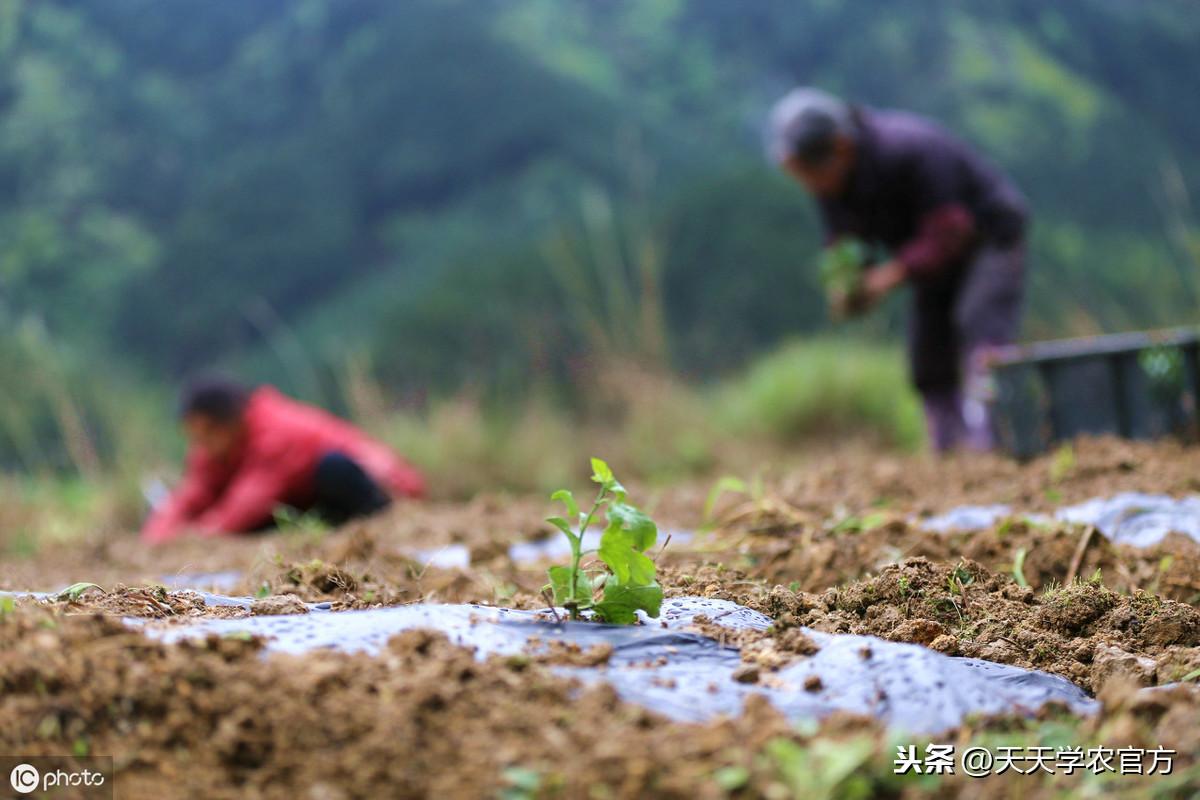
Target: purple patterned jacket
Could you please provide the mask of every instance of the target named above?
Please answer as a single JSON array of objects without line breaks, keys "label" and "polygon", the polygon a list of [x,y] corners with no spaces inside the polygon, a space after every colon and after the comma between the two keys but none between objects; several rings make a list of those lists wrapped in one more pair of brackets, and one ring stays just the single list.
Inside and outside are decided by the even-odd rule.
[{"label": "purple patterned jacket", "polygon": [[985,243],[1005,246],[1019,242],[1023,237],[1027,213],[1025,201],[1012,182],[970,148],[935,123],[913,114],[896,111],[859,108],[856,159],[845,191],[839,196],[818,199],[829,242],[848,235],[885,247],[904,266],[911,281],[918,283],[967,264],[979,246]]}]

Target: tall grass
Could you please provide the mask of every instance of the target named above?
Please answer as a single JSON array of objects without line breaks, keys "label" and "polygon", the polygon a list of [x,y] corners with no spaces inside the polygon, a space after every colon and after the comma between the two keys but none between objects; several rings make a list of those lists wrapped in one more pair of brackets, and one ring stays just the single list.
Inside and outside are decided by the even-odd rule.
[{"label": "tall grass", "polygon": [[[598,359],[572,393],[552,392],[549,387],[532,387],[521,402],[489,406],[470,393],[426,401],[422,407],[398,407],[364,361],[348,361],[341,373],[341,401],[353,420],[396,448],[428,474],[432,495],[444,499],[464,499],[481,492],[542,492],[569,482],[588,455],[601,454],[629,475],[656,483],[753,468],[755,463],[783,457],[802,443],[819,439],[824,447],[866,437],[884,446],[910,449],[920,446],[924,434],[917,400],[908,386],[899,348],[849,339],[796,341],[751,363],[743,373],[700,387],[638,360]],[[97,468],[63,461],[53,471],[44,465],[23,469],[10,462],[8,477],[0,476],[0,551],[13,556],[31,552],[42,542],[119,534],[136,527],[144,510],[139,487],[146,478],[172,475],[183,444],[170,418],[170,402],[162,390],[129,391],[110,388],[74,397],[97,429]]]},{"label": "tall grass", "polygon": [[887,345],[847,339],[824,338],[792,342],[754,362],[741,376],[726,382],[717,390],[717,405],[726,431],[767,437],[777,442],[793,442],[808,438],[823,438],[867,434],[876,436],[886,444],[905,450],[914,450],[924,442],[924,426],[919,402],[908,382],[900,349]]},{"label": "tall grass", "polygon": [[547,491],[572,472],[577,434],[570,416],[541,396],[534,396],[522,407],[511,409],[490,409],[470,394],[433,402],[427,409],[419,411],[399,411],[374,431],[428,474],[431,495],[442,498],[464,499],[481,492],[510,491]]},{"label": "tall grass", "polygon": [[550,274],[560,291],[577,334],[595,357],[607,362],[633,360],[642,365],[663,368],[668,361],[669,343],[662,287],[665,245],[660,228],[644,221],[649,216],[638,201],[624,210],[614,208],[606,193],[593,189],[582,192],[579,230],[564,229],[548,239],[542,251]]},{"label": "tall grass", "polygon": [[39,323],[28,320],[10,325],[0,339],[0,373],[5,374],[0,401],[0,557],[28,554],[45,542],[104,536],[136,526],[144,512],[141,481],[151,472],[163,469],[182,448],[177,446],[168,422],[172,412],[166,393],[110,366],[104,359],[89,357],[54,340]]},{"label": "tall grass", "polygon": [[901,350],[893,346],[850,339],[796,341],[754,362],[745,372],[710,386],[694,386],[664,371],[617,359],[599,362],[582,379],[576,393],[586,401],[570,408],[547,391],[532,391],[523,404],[506,408],[488,407],[470,394],[431,401],[426,408],[379,411],[379,399],[387,395],[359,371],[347,389],[351,396],[374,399],[365,405],[375,410],[355,418],[427,471],[434,495],[459,499],[486,490],[542,491],[562,483],[589,454],[601,453],[628,474],[658,483],[742,467],[754,459],[769,460],[814,439],[829,447],[843,441],[868,439],[883,447],[913,451],[925,441],[919,402],[908,383]]}]

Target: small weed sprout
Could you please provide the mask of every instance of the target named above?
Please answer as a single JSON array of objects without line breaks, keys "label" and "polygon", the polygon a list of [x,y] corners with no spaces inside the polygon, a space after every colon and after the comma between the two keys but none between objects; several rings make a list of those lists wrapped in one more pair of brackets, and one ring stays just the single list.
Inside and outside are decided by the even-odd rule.
[{"label": "small weed sprout", "polygon": [[1027,549],[1023,547],[1018,549],[1015,555],[1012,570],[1012,575],[1016,583],[1026,589],[1029,585],[1023,570],[1024,564],[1027,554]]},{"label": "small weed sprout", "polygon": [[1049,471],[1049,477],[1052,484],[1059,484],[1074,472],[1077,462],[1074,449],[1070,443],[1066,443],[1057,449],[1053,456]]},{"label": "small weed sprout", "polygon": [[[551,593],[554,603],[565,608],[571,620],[578,620],[582,611],[589,609],[602,621],[619,624],[631,624],[637,621],[636,611],[642,610],[652,617],[658,617],[663,595],[661,587],[656,583],[656,563],[645,553],[656,544],[658,527],[646,514],[628,502],[626,490],[615,478],[609,466],[597,457],[591,461],[593,471],[592,480],[600,487],[590,510],[583,512],[570,491],[558,490],[551,497],[564,505],[570,518],[576,521],[577,529],[566,518],[554,516],[546,519],[567,537],[571,548],[570,566],[555,565],[548,570],[550,582],[546,588]],[[591,523],[603,509],[607,521],[596,551],[583,550],[583,538]],[[594,553],[606,568],[589,573],[582,568],[583,557]],[[595,602],[595,593],[603,590],[600,602]]]},{"label": "small weed sprout", "polygon": [[744,481],[734,476],[724,476],[717,481],[707,495],[704,507],[704,520],[707,525],[715,525],[714,513],[721,496],[726,493],[751,495],[751,489]]},{"label": "small weed sprout", "polygon": [[968,569],[961,563],[947,576],[947,582],[948,590],[953,594],[962,595],[965,587],[973,583],[974,578]]},{"label": "small weed sprout", "polygon": [[330,525],[317,513],[313,511],[299,511],[291,506],[281,505],[274,509],[273,517],[276,527],[281,531],[316,538],[322,537],[330,531]]},{"label": "small weed sprout", "polygon": [[104,593],[103,589],[95,583],[81,582],[72,585],[64,589],[55,595],[54,599],[58,601],[66,600],[73,603],[78,601],[84,593],[91,589],[96,589]]},{"label": "small weed sprout", "polygon": [[528,800],[537,797],[542,781],[540,773],[535,770],[519,766],[510,766],[503,771],[503,777],[506,785],[502,788],[498,795],[501,800]]}]

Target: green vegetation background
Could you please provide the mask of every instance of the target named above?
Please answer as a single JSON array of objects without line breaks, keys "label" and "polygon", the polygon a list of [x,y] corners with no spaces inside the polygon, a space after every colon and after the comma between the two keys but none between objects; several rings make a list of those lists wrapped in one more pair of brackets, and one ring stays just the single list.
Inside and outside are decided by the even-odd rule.
[{"label": "green vegetation background", "polygon": [[[16,472],[63,470],[97,473],[178,449],[166,434],[174,381],[197,368],[224,367],[364,418],[431,462],[450,460],[447,442],[422,440],[420,430],[472,428],[475,448],[521,448],[519,432],[547,426],[551,409],[607,410],[599,378],[623,364],[709,386],[702,400],[671,394],[671,407],[631,416],[671,439],[640,439],[650,461],[703,465],[713,454],[701,431],[788,433],[867,424],[905,445],[921,437],[894,345],[904,313],[900,302],[844,339],[792,346],[748,369],[742,366],[783,342],[829,328],[814,268],[819,238],[807,199],[773,170],[762,155],[761,122],[771,102],[793,84],[815,83],[865,103],[927,112],[982,148],[1015,177],[1035,208],[1028,336],[1040,337],[1195,322],[1200,241],[1190,200],[1200,188],[1200,19],[1188,0],[1149,3],[901,0],[885,3],[752,1],[560,2],[556,0],[0,0],[0,467]],[[509,412],[505,426],[435,405],[450,397]],[[514,410],[536,395],[546,414]]]}]

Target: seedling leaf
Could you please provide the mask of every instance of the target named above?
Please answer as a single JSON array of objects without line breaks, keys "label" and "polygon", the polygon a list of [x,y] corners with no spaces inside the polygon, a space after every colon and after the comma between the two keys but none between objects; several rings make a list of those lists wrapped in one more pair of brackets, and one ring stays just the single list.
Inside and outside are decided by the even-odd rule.
[{"label": "seedling leaf", "polygon": [[554,492],[551,496],[551,500],[562,502],[567,509],[568,513],[571,518],[579,518],[580,514],[580,509],[571,491],[565,489],[561,489]]},{"label": "seedling leaf", "polygon": [[591,462],[593,470],[592,480],[614,496],[619,501],[624,501],[626,494],[625,488],[616,479],[609,465],[601,459],[593,458]]},{"label": "seedling leaf", "polygon": [[546,521],[553,525],[574,541],[576,535],[572,530],[570,524],[562,517],[553,516],[546,518]]},{"label": "seedling leaf", "polygon": [[597,616],[607,622],[615,624],[631,624],[637,621],[636,610],[645,610],[650,617],[657,617],[660,611],[663,595],[661,587],[656,583],[645,585],[627,585],[610,578],[605,587],[604,599],[594,607]]},{"label": "seedling leaf", "polygon": [[616,525],[629,534],[630,545],[638,551],[645,551],[650,549],[655,545],[657,538],[657,526],[649,517],[640,510],[633,506],[623,502],[610,504],[607,513],[609,530]]},{"label": "seedling leaf", "polygon": [[558,565],[551,567],[548,571],[550,579],[550,586],[556,604],[569,608],[580,609],[591,607],[593,591],[591,582],[587,575],[581,571],[575,572],[575,590],[573,600],[571,592],[571,583],[572,571],[570,567]]},{"label": "seedling leaf", "polygon": [[93,588],[98,589],[102,592],[104,591],[101,587],[94,583],[80,582],[72,585],[64,589],[56,595],[54,599],[58,601],[66,600],[72,602],[77,602],[86,591]]},{"label": "seedling leaf", "polygon": [[655,568],[653,560],[632,546],[631,535],[628,531],[610,526],[602,535],[601,543],[597,555],[612,571],[619,581],[632,584],[648,584],[654,580]]},{"label": "seedling leaf", "polygon": [[593,472],[592,480],[601,485],[605,485],[614,482],[615,478],[611,469],[607,463],[599,458],[594,457],[590,459]]}]

